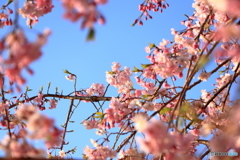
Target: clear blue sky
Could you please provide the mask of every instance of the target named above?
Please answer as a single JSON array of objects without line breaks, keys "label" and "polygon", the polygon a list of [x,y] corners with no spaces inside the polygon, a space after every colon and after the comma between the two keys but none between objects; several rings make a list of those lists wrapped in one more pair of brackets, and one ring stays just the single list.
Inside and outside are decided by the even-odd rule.
[{"label": "clear blue sky", "polygon": [[[191,5],[193,1],[191,0],[180,1],[168,0],[170,7],[162,13],[151,13],[153,20],[143,21],[145,25],[132,27],[131,25],[136,18],[142,13],[138,10],[138,6],[142,1],[137,0],[133,1],[126,0],[116,1],[110,0],[108,4],[101,7],[100,9],[105,16],[107,23],[102,26],[96,25],[96,39],[92,42],[85,42],[86,30],[80,30],[80,22],[74,23],[67,21],[62,18],[63,13],[63,9],[58,0],[53,0],[55,6],[52,13],[46,15],[39,19],[39,23],[34,26],[32,30],[25,26],[25,20],[21,18],[22,25],[31,38],[34,36],[33,31],[36,30],[41,32],[44,28],[50,28],[52,33],[47,44],[43,49],[43,56],[31,66],[35,73],[32,77],[25,74],[27,78],[27,86],[32,89],[32,95],[36,94],[41,86],[44,86],[44,91],[46,91],[48,82],[51,82],[51,90],[53,94],[57,86],[65,95],[73,91],[73,82],[67,81],[62,70],[66,69],[78,76],[77,89],[86,88],[90,87],[92,83],[102,83],[106,85],[106,81],[105,72],[111,69],[112,62],[120,62],[122,67],[127,66],[133,68],[133,66],[139,67],[141,64],[148,63],[144,49],[149,43],[154,43],[158,44],[163,38],[172,40],[173,38],[169,29],[174,28],[179,31],[184,27],[180,25],[180,21],[187,19],[183,14],[191,15],[193,10]],[[77,153],[72,156],[80,159],[82,150],[88,144],[91,148],[90,138],[96,139],[101,138],[95,135],[95,130],[85,130],[80,122],[86,118],[94,111],[92,105],[82,102],[76,111],[72,119],[70,119],[76,122],[68,127],[75,132],[67,134],[67,139],[70,143],[64,150],[77,146]],[[57,124],[64,124],[69,104],[69,101],[60,101],[56,110],[45,110],[44,113],[55,119]],[[114,89],[110,89],[107,96],[118,96]],[[6,33],[10,29],[5,29],[0,31],[1,36]],[[1,0],[0,5],[5,4]]]}]

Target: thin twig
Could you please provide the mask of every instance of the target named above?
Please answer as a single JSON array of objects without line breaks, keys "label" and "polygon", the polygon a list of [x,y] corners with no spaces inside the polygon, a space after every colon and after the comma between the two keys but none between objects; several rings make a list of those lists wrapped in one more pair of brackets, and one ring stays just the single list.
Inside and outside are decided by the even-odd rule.
[{"label": "thin twig", "polygon": [[67,130],[68,123],[70,119],[70,115],[72,110],[72,108],[74,104],[74,100],[72,99],[70,103],[69,109],[65,124],[64,125],[64,129],[62,139],[62,143],[60,147],[60,150],[62,150],[65,142],[65,138]]}]

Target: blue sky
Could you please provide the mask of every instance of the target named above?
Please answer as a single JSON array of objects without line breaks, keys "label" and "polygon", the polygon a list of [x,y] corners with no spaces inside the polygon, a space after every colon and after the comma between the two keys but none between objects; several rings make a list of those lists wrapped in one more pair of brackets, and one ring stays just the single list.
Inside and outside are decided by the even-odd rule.
[{"label": "blue sky", "polygon": [[[87,31],[80,29],[80,22],[73,23],[63,19],[63,8],[58,0],[53,0],[55,6],[52,13],[46,15],[39,19],[39,23],[34,26],[32,30],[25,25],[25,20],[20,17],[22,26],[30,38],[34,38],[35,31],[42,32],[44,28],[51,28],[52,34],[43,50],[44,54],[39,61],[34,62],[31,66],[35,73],[32,77],[24,73],[24,75],[27,79],[27,86],[32,89],[31,94],[36,95],[40,87],[44,85],[44,91],[46,91],[47,85],[51,81],[51,92],[54,93],[56,86],[61,92],[63,89],[63,94],[68,94],[73,91],[73,82],[65,80],[64,68],[77,75],[77,89],[88,88],[93,83],[102,83],[106,85],[106,79],[105,72],[111,69],[112,62],[117,62],[121,63],[122,67],[127,66],[131,68],[134,66],[138,67],[142,64],[148,63],[144,49],[149,43],[154,43],[158,44],[163,38],[172,40],[173,38],[169,29],[174,28],[180,31],[183,27],[179,21],[187,19],[183,14],[192,15],[193,8],[191,6],[193,0],[178,1],[168,0],[170,7],[166,9],[163,13],[149,13],[153,16],[153,20],[143,21],[144,25],[140,26],[137,25],[133,27],[131,25],[136,18],[142,13],[138,9],[138,5],[143,1],[130,1],[126,0],[116,1],[110,1],[105,5],[100,8],[106,19],[106,24],[102,26],[96,25],[96,36],[94,42],[85,42]],[[96,136],[94,130],[85,130],[80,122],[89,116],[94,110],[92,105],[81,102],[72,119],[75,123],[69,125],[69,129],[75,132],[67,134],[66,140],[71,143],[63,150],[71,149],[77,146],[77,153],[72,156],[80,158],[82,153],[82,149],[88,144],[91,148],[90,138],[96,139],[101,137]],[[45,110],[43,113],[53,117],[59,125],[64,123],[67,113],[68,108],[70,101],[61,100],[58,105],[56,110]],[[114,88],[110,88],[106,96],[118,96]],[[1,36],[6,33],[10,29],[3,29],[0,33]],[[1,0],[0,5],[5,4]]]}]

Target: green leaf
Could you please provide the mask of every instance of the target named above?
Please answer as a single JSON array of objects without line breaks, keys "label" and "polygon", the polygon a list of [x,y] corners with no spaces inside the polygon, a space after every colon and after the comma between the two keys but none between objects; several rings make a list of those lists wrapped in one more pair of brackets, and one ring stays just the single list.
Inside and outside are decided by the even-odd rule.
[{"label": "green leaf", "polygon": [[141,64],[141,67],[144,69],[152,65],[153,64]]},{"label": "green leaf", "polygon": [[155,48],[157,46],[153,43],[149,43],[149,47],[151,48]]},{"label": "green leaf", "polygon": [[99,115],[103,115],[103,113],[101,112],[97,112],[94,114]]},{"label": "green leaf", "polygon": [[201,59],[199,60],[197,65],[197,69],[199,69],[205,66],[209,61],[209,59],[207,55],[203,55],[199,58]]},{"label": "green leaf", "polygon": [[62,71],[67,74],[72,74],[72,73],[65,69]]},{"label": "green leaf", "polygon": [[135,26],[137,24],[138,20],[139,19],[135,19],[133,24],[130,26]]},{"label": "green leaf", "polygon": [[96,112],[95,114],[96,115],[92,117],[97,118],[98,118],[102,120],[104,117],[104,113],[100,112]]},{"label": "green leaf", "polygon": [[136,67],[134,65],[134,68],[132,72],[141,72],[141,70],[140,70]]},{"label": "green leaf", "polygon": [[14,1],[15,0],[8,0],[7,4],[3,6],[5,6],[6,7]]},{"label": "green leaf", "polygon": [[28,88],[30,87],[27,86],[26,87],[26,91],[31,91],[33,90]]},{"label": "green leaf", "polygon": [[88,156],[87,158],[86,154],[81,154],[83,155],[83,159],[86,160],[88,160]]},{"label": "green leaf", "polygon": [[162,111],[159,112],[159,114],[163,115],[161,114],[165,114],[173,109],[169,108],[164,108],[160,110]]},{"label": "green leaf", "polygon": [[95,31],[92,27],[90,30],[89,28],[88,34],[86,40],[87,41],[93,41],[95,38]]},{"label": "green leaf", "polygon": [[74,153],[76,152],[77,148],[75,146],[72,150],[71,148],[71,152]]},{"label": "green leaf", "polygon": [[107,71],[107,73],[111,75],[115,74],[115,72],[111,71]]},{"label": "green leaf", "polygon": [[135,26],[137,24],[135,23],[134,23],[130,26]]},{"label": "green leaf", "polygon": [[150,95],[149,95],[143,95],[141,96],[143,100],[147,100],[149,96],[150,98]]},{"label": "green leaf", "polygon": [[189,102],[185,101],[185,103],[184,101],[180,109],[180,114],[184,114],[184,115],[191,110],[190,107],[191,106]]},{"label": "green leaf", "polygon": [[225,72],[223,71],[219,71],[219,75]]},{"label": "green leaf", "polygon": [[197,118],[195,119],[193,119],[193,123],[196,124],[194,123],[202,124],[200,123],[204,120]]}]

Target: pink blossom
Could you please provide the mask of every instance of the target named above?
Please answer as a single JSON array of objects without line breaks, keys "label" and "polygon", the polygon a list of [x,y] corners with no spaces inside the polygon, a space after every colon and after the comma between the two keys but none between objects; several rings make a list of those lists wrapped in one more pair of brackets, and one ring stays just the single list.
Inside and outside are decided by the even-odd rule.
[{"label": "pink blossom", "polygon": [[105,4],[109,1],[107,0],[94,0],[97,4],[102,4],[100,5]]},{"label": "pink blossom", "polygon": [[198,78],[199,79],[203,81],[207,81],[207,80],[211,74],[211,73],[202,72]]},{"label": "pink blossom", "polygon": [[220,88],[228,82],[229,82],[232,76],[233,75],[231,75],[228,73],[227,73],[223,75],[220,75],[220,77],[216,79],[217,83],[216,87],[219,88]]},{"label": "pink blossom", "polygon": [[168,133],[168,128],[165,124],[160,121],[156,120],[152,120],[142,131],[144,133],[145,137],[144,139],[137,139],[140,144],[142,150],[147,153],[150,153],[156,156],[160,156],[163,153],[165,153],[166,159],[179,159],[185,157],[184,159],[189,159],[193,158],[189,152],[190,152],[195,149],[194,141],[197,137],[189,133],[184,135],[180,134],[179,133],[175,131]]},{"label": "pink blossom", "polygon": [[99,128],[97,128],[96,133],[98,135],[102,136],[107,133],[108,133],[105,129]]},{"label": "pink blossom", "polygon": [[230,25],[221,24],[223,25],[218,25],[216,29],[215,40],[221,40],[222,42],[226,42],[230,40],[230,39],[234,37],[235,38],[239,38],[240,30],[238,26],[234,24],[228,24]]},{"label": "pink blossom", "polygon": [[121,67],[120,63],[115,62],[111,63],[113,64],[112,67],[111,67],[113,72],[117,72],[120,68]]},{"label": "pink blossom", "polygon": [[34,158],[38,158],[42,157],[42,159],[45,155],[46,154],[44,150],[40,149],[37,149],[32,146],[25,141],[22,142],[22,143],[15,141],[17,140],[13,140],[9,142],[9,146],[7,150],[8,154],[12,157],[18,158],[22,158],[26,157],[27,158],[31,157]]},{"label": "pink blossom", "polygon": [[48,31],[44,31],[44,33],[38,36],[37,40],[34,42],[28,42],[22,30],[17,30],[9,34],[8,34],[4,42],[5,42],[4,46],[9,49],[10,56],[6,58],[1,60],[7,66],[5,73],[9,79],[13,82],[17,82],[17,84],[22,85],[26,82],[24,78],[23,78],[21,74],[22,70],[26,68],[27,69],[29,70],[29,65],[34,61],[38,59],[39,59],[42,54],[41,52],[41,48],[46,42],[47,37],[49,36]]},{"label": "pink blossom", "polygon": [[105,21],[103,16],[97,9],[97,5],[101,5],[106,3],[108,1],[106,0],[95,0],[95,2],[86,0],[79,1],[77,0],[61,0],[62,2],[63,7],[65,8],[65,12],[63,17],[72,21],[75,22],[80,19],[82,19],[81,29],[82,28],[93,28],[93,24],[96,22],[104,23]]},{"label": "pink blossom", "polygon": [[145,102],[142,107],[145,109],[143,110],[149,111],[153,111],[154,110],[154,106],[152,102]]},{"label": "pink blossom", "polygon": [[146,53],[150,53],[151,50],[149,46],[145,47],[145,49]]},{"label": "pink blossom", "polygon": [[109,147],[102,146],[100,144],[97,148],[96,146],[96,149],[91,149],[90,147],[86,146],[84,149],[84,153],[88,158],[90,160],[106,160],[108,158],[114,158],[116,154],[116,151],[112,151]]},{"label": "pink blossom", "polygon": [[70,81],[76,80],[74,79],[76,78],[74,74],[70,74],[67,76],[65,76],[66,79]]},{"label": "pink blossom", "polygon": [[42,103],[43,99],[43,95],[41,91],[40,93],[39,91],[38,96],[33,100],[37,103]]},{"label": "pink blossom", "polygon": [[135,96],[138,97],[141,95],[141,90],[137,89],[135,91]]},{"label": "pink blossom", "polygon": [[5,112],[5,109],[8,109],[8,104],[0,103],[0,113],[1,113]]},{"label": "pink blossom", "polygon": [[10,68],[8,69],[6,69],[5,73],[7,77],[8,77],[11,82],[15,82],[19,84],[20,85],[22,85],[26,83],[25,77],[24,79],[20,73],[20,69],[18,68],[12,68],[12,69]]},{"label": "pink blossom", "polygon": [[147,123],[148,115],[145,114],[141,112],[141,113],[136,114],[133,118],[132,120],[135,122],[135,129],[141,132],[142,132],[143,130],[144,132],[147,127]]},{"label": "pink blossom", "polygon": [[97,128],[97,121],[93,120],[85,120],[81,123],[83,124],[85,128],[89,130],[90,129]]},{"label": "pink blossom", "polygon": [[107,70],[106,75],[107,79],[106,81],[111,85],[118,88],[119,89],[118,92],[121,93],[127,93],[124,91],[129,91],[131,89],[132,83],[130,77],[132,74],[130,68],[126,67],[121,71],[120,69],[119,71],[120,65],[121,64],[114,62],[112,67],[112,71],[108,72]]},{"label": "pink blossom", "polygon": [[64,151],[65,150],[61,150],[60,152],[59,150],[59,156],[62,158],[66,157],[66,155]]},{"label": "pink blossom", "polygon": [[52,109],[56,108],[58,101],[54,99],[50,99],[49,102],[50,100],[50,106],[52,106],[48,108],[50,109]]},{"label": "pink blossom", "polygon": [[9,18],[8,17],[8,15],[4,13],[0,13],[0,18],[1,20]]},{"label": "pink blossom", "polygon": [[240,6],[240,2],[237,0],[208,0],[209,4],[213,6],[213,8],[217,10],[218,11],[229,14],[235,16],[240,16],[240,12],[239,10]]},{"label": "pink blossom", "polygon": [[61,142],[61,137],[62,131],[54,126],[54,120],[47,117],[39,113],[35,106],[29,105],[21,105],[17,111],[16,113],[17,117],[21,120],[26,121],[27,128],[29,132],[28,133],[28,137],[32,139],[37,139],[35,140],[43,139],[45,143],[46,147],[50,148],[56,146],[58,146]]},{"label": "pink blossom", "polygon": [[104,88],[105,89],[103,84],[95,83],[96,84],[92,84],[90,88],[86,90],[87,94],[91,96],[95,95],[99,96],[103,96],[104,92]]},{"label": "pink blossom", "polygon": [[211,98],[211,94],[209,93],[204,89],[200,91],[202,92],[202,94],[201,98],[206,102]]},{"label": "pink blossom", "polygon": [[[40,17],[52,11],[52,9],[54,6],[52,5],[52,1],[50,0],[37,0],[37,3],[36,3],[33,1],[29,1],[25,2],[23,8],[20,8],[18,11],[18,13],[29,20],[29,19],[34,21],[34,20],[39,18],[37,17]],[[29,26],[32,26],[32,24],[30,23],[31,25]]]},{"label": "pink blossom", "polygon": [[36,0],[37,6],[41,7],[46,6],[48,6],[52,4],[52,0]]},{"label": "pink blossom", "polygon": [[168,88],[172,87],[165,81],[163,84],[163,87]]}]

